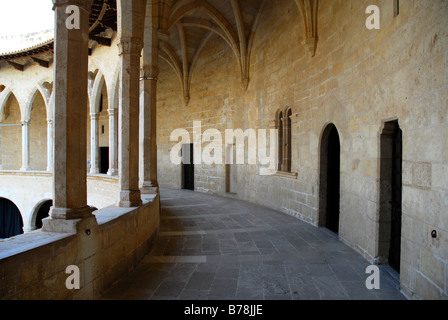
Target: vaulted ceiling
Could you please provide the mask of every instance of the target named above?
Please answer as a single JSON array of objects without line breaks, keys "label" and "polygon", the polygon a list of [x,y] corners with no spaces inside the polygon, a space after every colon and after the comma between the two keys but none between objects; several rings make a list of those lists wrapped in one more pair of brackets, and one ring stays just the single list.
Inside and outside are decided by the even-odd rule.
[{"label": "vaulted ceiling", "polygon": [[[249,67],[252,47],[256,31],[263,11],[270,0],[165,0],[160,3],[158,14],[160,18],[159,27],[161,31],[160,44],[159,56],[173,68],[181,83],[185,102],[187,105],[190,98],[190,91],[191,77],[200,54],[205,45],[214,35],[223,39],[230,47],[240,70],[242,86],[246,89],[250,80],[250,72]],[[317,43],[317,12],[318,0],[295,0],[302,18],[298,23],[303,23],[305,44],[313,57]]]},{"label": "vaulted ceiling", "polygon": [[[191,78],[201,52],[207,43],[213,36],[217,36],[227,43],[231,49],[240,72],[242,86],[246,89],[250,80],[250,71],[249,67],[252,47],[257,28],[264,10],[270,2],[276,0],[147,0],[151,8],[150,16],[156,21],[155,25],[158,29],[159,47],[159,57],[168,63],[173,69],[179,79],[182,88],[185,104],[189,103]],[[111,31],[117,31],[117,0],[93,0],[90,22],[90,50],[94,49],[96,43],[111,46]],[[5,61],[21,71],[30,63],[36,63],[47,68],[53,59],[53,40],[50,41],[33,47],[15,52],[0,55],[0,62]],[[304,28],[304,44],[312,56],[314,56],[318,40],[317,23],[318,0],[294,0],[301,14],[297,16],[298,23]]]}]

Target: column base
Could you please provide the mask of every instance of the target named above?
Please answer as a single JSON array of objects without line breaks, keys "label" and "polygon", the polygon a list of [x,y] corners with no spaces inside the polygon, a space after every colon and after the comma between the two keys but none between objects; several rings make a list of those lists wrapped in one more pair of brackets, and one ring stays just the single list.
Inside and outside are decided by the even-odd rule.
[{"label": "column base", "polygon": [[158,182],[150,181],[148,182],[143,182],[143,184],[140,190],[142,194],[157,194],[159,190]]},{"label": "column base", "polygon": [[119,206],[122,207],[138,207],[142,205],[141,194],[140,190],[122,190],[120,193],[120,197]]},{"label": "column base", "polygon": [[84,232],[89,236],[97,226],[96,217],[92,215],[91,217],[80,219],[64,220],[66,219],[57,219],[49,217],[42,219],[43,225],[41,230],[45,232],[67,233],[76,234],[80,232]]},{"label": "column base", "polygon": [[118,170],[114,168],[112,168],[108,170],[107,175],[112,176],[117,176],[118,174]]},{"label": "column base", "polygon": [[22,167],[21,166],[20,171],[31,171],[31,167]]},{"label": "column base", "polygon": [[99,168],[93,167],[92,166],[89,173],[92,174],[99,174]]},{"label": "column base", "polygon": [[61,208],[51,207],[49,214],[50,217],[54,219],[68,220],[77,219],[83,219],[92,216],[92,209],[89,205],[84,207],[78,208]]}]

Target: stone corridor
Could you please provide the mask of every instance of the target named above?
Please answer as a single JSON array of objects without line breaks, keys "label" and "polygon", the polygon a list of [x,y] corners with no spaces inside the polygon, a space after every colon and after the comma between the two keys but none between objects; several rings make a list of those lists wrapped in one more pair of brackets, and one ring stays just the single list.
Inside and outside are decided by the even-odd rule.
[{"label": "stone corridor", "polygon": [[134,271],[124,277],[104,295],[102,299],[163,300],[179,299],[186,300],[209,300],[234,299],[241,300],[308,299],[317,300],[338,299],[373,300],[406,299],[398,290],[398,281],[387,267],[381,267],[380,290],[368,290],[364,284],[368,276],[365,271],[369,263],[353,250],[338,240],[336,235],[327,230],[306,224],[297,219],[277,211],[239,200],[182,190],[161,189],[162,211],[160,233],[154,248]]}]

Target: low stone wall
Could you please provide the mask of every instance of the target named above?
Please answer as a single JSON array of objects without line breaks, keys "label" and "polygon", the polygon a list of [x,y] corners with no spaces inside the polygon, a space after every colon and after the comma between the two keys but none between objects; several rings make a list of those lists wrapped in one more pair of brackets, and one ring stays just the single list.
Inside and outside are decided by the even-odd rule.
[{"label": "low stone wall", "polygon": [[[24,231],[27,232],[35,229],[35,218],[40,205],[44,202],[53,198],[52,182],[52,173],[40,171],[12,171],[0,170],[0,197],[8,199],[14,203],[18,208],[22,216],[24,224]],[[119,197],[119,192],[118,177],[101,174],[94,175],[90,173],[87,177],[88,205],[100,209],[117,204]]]},{"label": "low stone wall", "polygon": [[[38,230],[0,241],[0,299],[97,299],[123,274],[133,269],[149,251],[158,233],[160,218],[159,195],[143,195],[143,206],[136,208],[123,208],[112,206],[95,211],[93,216],[84,220],[56,221],[50,218],[44,219],[44,230]],[[76,273],[66,271],[68,266],[76,266],[79,271],[79,289],[68,289],[65,282],[71,283],[71,278]],[[48,232],[55,226],[61,230],[61,221],[65,232]]]}]

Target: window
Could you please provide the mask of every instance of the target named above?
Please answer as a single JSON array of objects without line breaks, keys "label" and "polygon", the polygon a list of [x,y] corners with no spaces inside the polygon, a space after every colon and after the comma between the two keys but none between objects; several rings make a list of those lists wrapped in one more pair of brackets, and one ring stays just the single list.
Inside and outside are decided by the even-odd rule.
[{"label": "window", "polygon": [[394,17],[395,17],[399,15],[399,11],[400,7],[399,0],[394,0]]},{"label": "window", "polygon": [[287,172],[291,172],[291,118],[292,112],[291,108],[287,107],[285,111],[279,110],[277,111],[276,116],[275,123],[278,130],[278,171]]},{"label": "window", "polygon": [[283,160],[283,127],[282,123],[283,113],[282,111],[278,110],[276,116],[275,123],[275,127],[278,131],[278,166],[277,170],[281,172],[281,168]]}]

